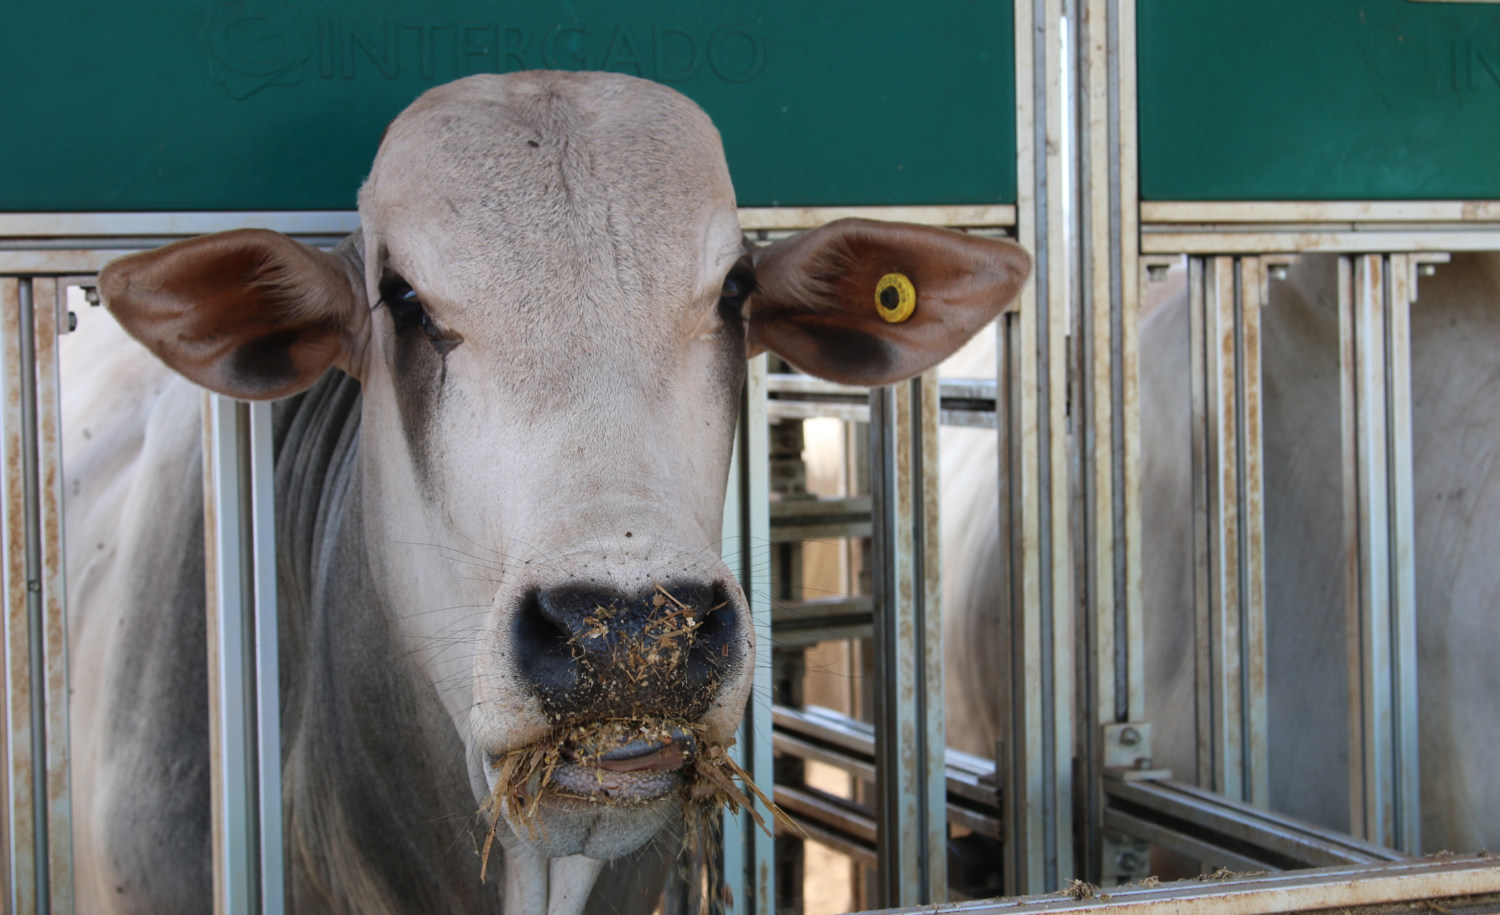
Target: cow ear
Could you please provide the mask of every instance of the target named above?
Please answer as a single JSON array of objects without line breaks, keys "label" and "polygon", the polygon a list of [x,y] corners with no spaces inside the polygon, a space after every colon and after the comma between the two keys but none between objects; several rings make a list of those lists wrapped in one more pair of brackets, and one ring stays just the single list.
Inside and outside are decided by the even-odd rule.
[{"label": "cow ear", "polygon": [[243,400],[269,400],[294,394],[312,385],[331,365],[344,364],[365,330],[364,285],[356,267],[345,260],[268,230],[248,229],[203,236],[122,258],[107,265],[99,276],[100,296],[125,329],[170,367],[205,388]]},{"label": "cow ear", "polygon": [[748,344],[751,355],[770,349],[804,372],[842,383],[870,386],[893,383],[918,374],[946,358],[1014,301],[1031,270],[1031,258],[1019,245],[932,227],[846,218],[773,244],[757,255],[755,289],[749,304]]}]

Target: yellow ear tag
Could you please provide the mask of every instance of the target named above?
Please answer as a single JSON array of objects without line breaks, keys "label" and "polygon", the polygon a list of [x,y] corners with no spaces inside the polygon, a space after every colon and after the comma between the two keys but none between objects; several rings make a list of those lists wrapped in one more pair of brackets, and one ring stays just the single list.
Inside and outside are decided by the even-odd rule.
[{"label": "yellow ear tag", "polygon": [[880,316],[889,323],[899,323],[907,321],[915,311],[916,303],[916,295],[914,287],[908,277],[900,273],[885,274],[878,282],[875,292],[875,300]]}]

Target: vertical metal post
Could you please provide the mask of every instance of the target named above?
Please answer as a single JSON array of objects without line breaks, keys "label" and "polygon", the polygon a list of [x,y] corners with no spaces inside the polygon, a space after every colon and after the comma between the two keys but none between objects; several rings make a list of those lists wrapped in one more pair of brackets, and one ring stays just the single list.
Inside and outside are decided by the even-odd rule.
[{"label": "vertical metal post", "polygon": [[1079,750],[1087,787],[1078,823],[1086,831],[1084,871],[1096,880],[1102,874],[1102,772],[1106,750],[1102,739],[1106,725],[1144,721],[1143,696],[1144,669],[1141,559],[1138,314],[1140,300],[1134,46],[1134,3],[1117,0],[1076,0],[1070,19],[1076,34],[1072,68],[1076,76],[1078,172],[1077,214],[1078,338],[1081,342],[1080,383],[1075,386],[1080,405],[1083,549],[1089,561],[1083,579],[1087,650]]},{"label": "vertical metal post", "polygon": [[1241,754],[1238,764],[1242,771],[1243,800],[1262,807],[1269,806],[1269,741],[1266,651],[1264,499],[1263,381],[1261,343],[1261,317],[1266,302],[1268,277],[1263,257],[1240,259],[1237,312],[1239,323],[1238,373],[1240,434],[1238,510],[1242,519],[1241,542],[1239,671]]},{"label": "vertical metal post", "polygon": [[30,505],[25,406],[31,366],[30,337],[31,288],[28,281],[5,278],[0,286],[0,339],[4,346],[5,363],[3,401],[5,500],[6,597],[5,643],[7,696],[8,764],[9,903],[13,912],[44,911],[46,869],[44,861],[46,818],[36,808],[43,798],[36,761],[40,760],[41,722],[33,706],[39,701],[35,653],[32,648],[28,509]]},{"label": "vertical metal post", "polygon": [[258,804],[251,794],[254,776],[247,766],[252,757],[252,692],[248,690],[247,631],[254,595],[244,554],[252,546],[240,488],[247,446],[240,413],[248,408],[220,395],[205,394],[204,418],[207,594],[213,830],[214,898],[216,915],[249,915],[256,910],[256,855],[251,841]]},{"label": "vertical metal post", "polygon": [[874,645],[880,678],[876,688],[876,813],[881,907],[912,906],[945,901],[947,831],[943,667],[938,566],[938,378],[932,371],[920,378],[871,391],[871,438],[875,622]]},{"label": "vertical metal post", "polygon": [[263,913],[282,913],[285,903],[284,831],[282,818],[281,741],[280,725],[278,611],[276,544],[274,516],[274,460],[271,404],[263,402],[248,405],[249,441],[249,474],[253,545],[253,646],[255,725],[254,741],[258,796],[260,896]]},{"label": "vertical metal post", "polygon": [[1416,707],[1416,651],[1411,430],[1409,311],[1413,284],[1411,257],[1400,255],[1366,254],[1339,258],[1341,357],[1344,422],[1345,498],[1351,685],[1351,830],[1355,835],[1406,851],[1420,851],[1420,823]]},{"label": "vertical metal post", "polygon": [[280,754],[275,573],[270,410],[269,404],[249,405],[216,395],[205,395],[204,418],[210,696],[215,911],[221,915],[279,912],[285,908],[280,791]]},{"label": "vertical metal post", "polygon": [[1260,313],[1264,291],[1264,271],[1259,259],[1222,256],[1189,260],[1190,331],[1192,338],[1195,581],[1198,711],[1198,782],[1235,799],[1265,806],[1268,801],[1268,752],[1266,734],[1261,409]]},{"label": "vertical metal post", "polygon": [[4,365],[0,396],[3,402],[5,595],[6,786],[7,902],[15,912],[69,913],[73,910],[66,655],[62,549],[60,436],[57,360],[57,284],[54,279],[0,278],[0,344]]},{"label": "vertical metal post", "polygon": [[[766,407],[766,358],[763,354],[749,363],[739,431],[734,447],[723,525],[723,558],[739,579],[750,605],[756,649],[754,679],[746,712],[731,754],[761,788],[769,793],[774,786],[771,734],[771,672],[768,437]],[[775,915],[774,839],[760,830],[746,810],[737,815],[723,815],[722,872],[726,892],[720,896],[727,911],[748,915]],[[758,809],[766,824],[774,822],[769,810]]]},{"label": "vertical metal post", "polygon": [[35,340],[34,443],[39,529],[35,547],[39,562],[39,612],[34,619],[41,650],[43,703],[45,711],[45,783],[47,895],[45,910],[60,915],[74,910],[68,692],[67,637],[63,516],[62,442],[58,340],[66,325],[63,290],[55,278],[33,279]]},{"label": "vertical metal post", "polygon": [[1018,240],[1036,255],[1035,280],[1021,292],[1018,318],[1003,321],[1000,369],[1004,395],[1013,399],[1005,408],[1002,461],[1015,463],[1001,467],[1002,521],[1014,525],[1010,536],[1002,535],[1013,588],[1002,604],[1002,643],[1010,646],[1007,681],[1003,685],[1007,744],[996,752],[1004,807],[1005,888],[1008,894],[1049,891],[1074,874],[1072,798],[1073,722],[1073,617],[1067,425],[1068,310],[1063,189],[1068,179],[1061,145],[1064,110],[1060,31],[1064,0],[1023,0],[1015,5],[1017,97]]}]

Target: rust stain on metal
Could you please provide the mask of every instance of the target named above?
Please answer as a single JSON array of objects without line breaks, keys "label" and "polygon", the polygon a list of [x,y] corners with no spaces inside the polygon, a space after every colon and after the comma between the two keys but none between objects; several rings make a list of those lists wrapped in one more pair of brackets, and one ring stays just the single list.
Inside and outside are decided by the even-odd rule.
[{"label": "rust stain on metal", "polygon": [[61,417],[58,338],[62,331],[58,323],[65,311],[65,289],[56,279],[34,280],[36,369],[37,377],[43,607],[44,673],[47,767],[49,892],[52,911],[71,912],[73,908],[72,808],[70,786],[70,747],[62,496]]},{"label": "rust stain on metal", "polygon": [[20,912],[35,908],[35,858],[32,789],[30,664],[26,641],[29,630],[28,587],[25,563],[25,494],[21,432],[20,283],[14,278],[0,279],[0,353],[3,357],[3,439],[5,582],[7,625],[6,713],[8,738],[6,799],[15,831],[7,836],[13,897]]}]

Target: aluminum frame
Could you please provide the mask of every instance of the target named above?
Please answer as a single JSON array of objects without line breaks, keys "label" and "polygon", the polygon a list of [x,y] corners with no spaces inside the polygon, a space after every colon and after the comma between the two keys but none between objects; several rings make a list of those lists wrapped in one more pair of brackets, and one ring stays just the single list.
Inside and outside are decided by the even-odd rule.
[{"label": "aluminum frame", "polygon": [[1064,195],[1069,175],[1062,157],[1064,105],[1061,28],[1064,0],[1023,0],[1015,4],[1017,88],[1017,240],[1035,255],[1034,280],[1021,290],[1017,312],[1002,316],[998,324],[997,421],[999,426],[1000,544],[1009,590],[1000,596],[1003,644],[1008,645],[1007,673],[1001,680],[1002,732],[1011,736],[996,749],[1000,789],[1005,802],[1002,870],[1007,894],[1054,889],[1073,871],[1073,758],[1074,754],[1073,563],[1069,523],[1071,507],[1067,404],[1069,310],[1064,296],[1068,285]]},{"label": "aluminum frame", "polygon": [[55,276],[0,276],[0,357],[5,365],[0,390],[3,401],[5,595],[5,712],[7,720],[5,782],[7,817],[3,827],[8,862],[3,882],[12,912],[73,912],[71,816],[67,695],[67,640],[63,546],[61,447],[57,344],[66,327],[59,285]]},{"label": "aluminum frame", "polygon": [[1261,400],[1260,311],[1264,303],[1266,266],[1260,258],[1189,258],[1188,273],[1192,405],[1195,629],[1197,637],[1198,781],[1233,798],[1264,806],[1269,800],[1266,691],[1263,485]]},{"label": "aluminum frame", "polygon": [[1086,786],[1079,815],[1084,873],[1100,876],[1105,869],[1103,772],[1108,754],[1107,726],[1144,721],[1143,610],[1138,351],[1139,304],[1142,299],[1137,212],[1134,3],[1115,0],[1076,0],[1070,8],[1076,35],[1070,61],[1077,103],[1074,132],[1078,150],[1076,221],[1078,380],[1081,543],[1087,569],[1082,578],[1085,651],[1078,739]]},{"label": "aluminum frame", "polygon": [[[765,355],[750,360],[740,412],[740,423],[733,450],[723,524],[723,556],[731,571],[738,577],[750,606],[756,656],[749,703],[730,754],[758,786],[774,790],[771,721],[772,670],[771,651],[769,480],[766,369]],[[727,893],[717,895],[725,911],[753,915],[775,915],[775,838],[757,825],[749,810],[736,815],[724,813],[720,872]],[[749,799],[764,823],[774,823],[774,818],[757,797]]]},{"label": "aluminum frame", "polygon": [[1410,318],[1420,264],[1447,259],[1398,254],[1368,254],[1339,257],[1338,277],[1346,555],[1350,674],[1351,823],[1354,834],[1413,853],[1421,849],[1417,683],[1414,508],[1413,491]]},{"label": "aluminum frame", "polygon": [[947,899],[947,820],[945,815],[943,665],[937,469],[938,463],[939,385],[935,370],[912,380],[870,392],[870,441],[873,518],[874,651],[880,676],[875,688],[875,781],[879,900],[880,906],[915,906]]},{"label": "aluminum frame", "polygon": [[281,794],[281,754],[273,469],[270,403],[249,404],[205,393],[203,408],[208,641],[211,648],[209,671],[210,740],[215,912],[221,915],[282,912],[285,907],[284,849]]}]

